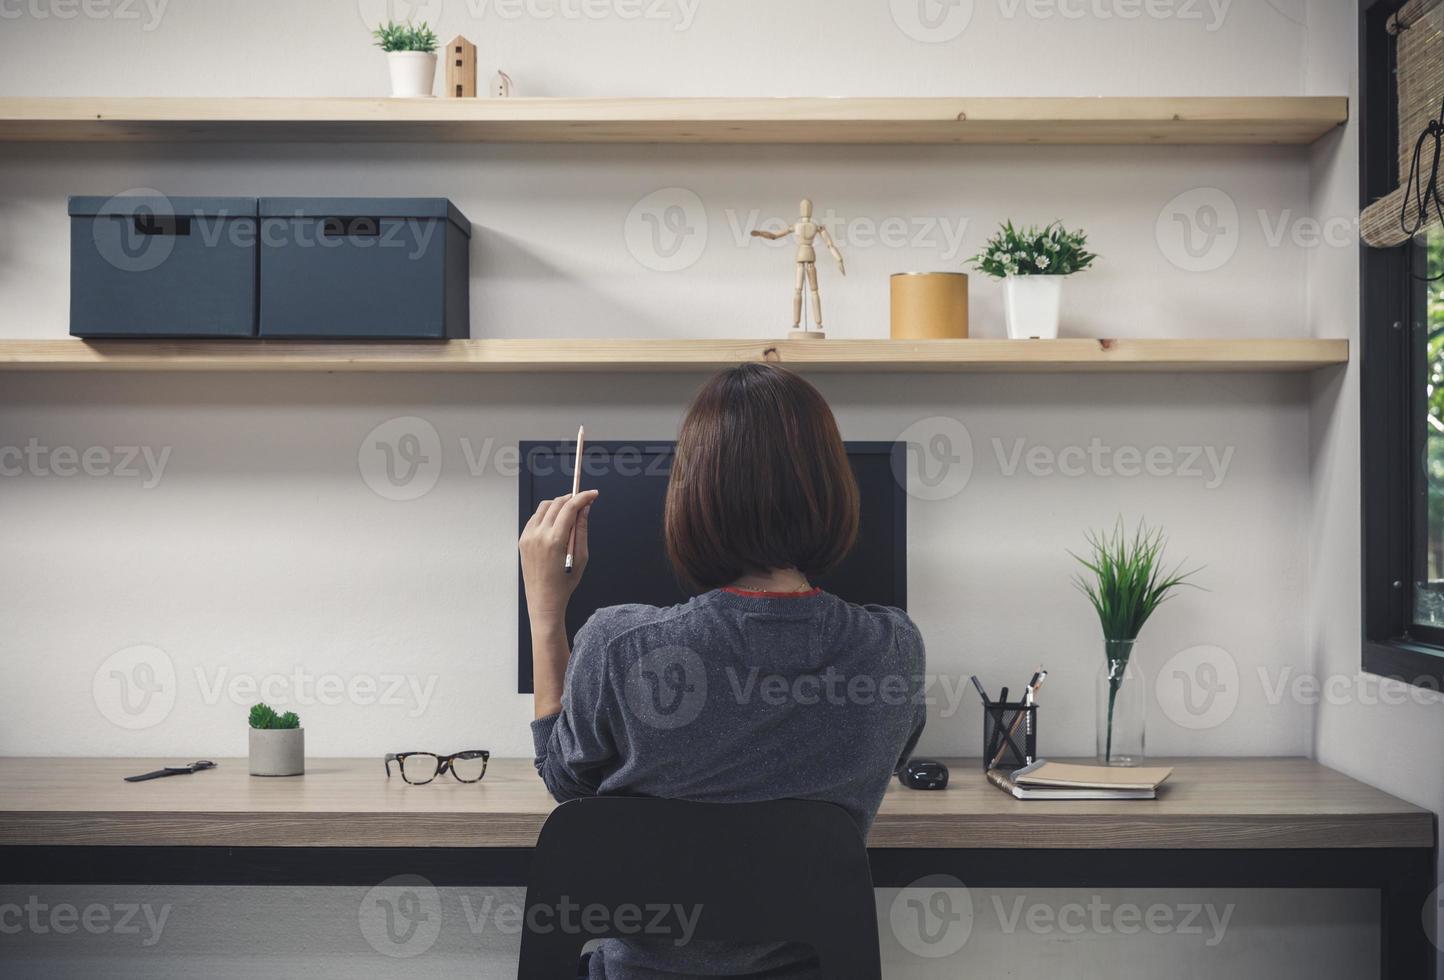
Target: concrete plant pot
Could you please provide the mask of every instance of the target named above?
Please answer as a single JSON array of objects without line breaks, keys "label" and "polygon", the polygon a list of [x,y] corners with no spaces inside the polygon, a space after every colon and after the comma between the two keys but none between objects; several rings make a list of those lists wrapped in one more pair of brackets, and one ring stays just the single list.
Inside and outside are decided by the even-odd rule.
[{"label": "concrete plant pot", "polygon": [[249,771],[252,776],[288,776],[304,774],[304,729],[263,729],[249,728]]}]

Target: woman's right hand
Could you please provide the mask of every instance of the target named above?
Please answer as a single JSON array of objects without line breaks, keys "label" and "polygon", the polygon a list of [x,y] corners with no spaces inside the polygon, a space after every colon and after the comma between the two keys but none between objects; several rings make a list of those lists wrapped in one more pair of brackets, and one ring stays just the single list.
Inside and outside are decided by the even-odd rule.
[{"label": "woman's right hand", "polygon": [[[586,490],[574,496],[570,494],[542,501],[522,531],[519,542],[523,578],[529,614],[533,625],[558,625],[564,622],[567,603],[580,581],[589,559],[588,526],[590,506],[599,496],[598,490]],[[573,526],[577,532],[571,573],[565,571],[565,559],[570,547]]]}]

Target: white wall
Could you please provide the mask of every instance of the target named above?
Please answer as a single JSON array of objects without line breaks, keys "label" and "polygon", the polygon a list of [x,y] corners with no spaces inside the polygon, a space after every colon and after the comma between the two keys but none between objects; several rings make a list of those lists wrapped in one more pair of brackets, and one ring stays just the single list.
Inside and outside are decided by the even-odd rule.
[{"label": "white wall", "polygon": [[[0,480],[5,559],[0,565],[0,659],[13,698],[0,731],[0,754],[241,755],[248,682],[304,714],[312,754],[372,756],[404,746],[482,744],[505,756],[528,753],[529,700],[515,694],[515,484],[506,467],[473,459],[524,438],[565,438],[581,417],[599,438],[668,438],[697,377],[146,376],[10,375],[0,382],[0,446],[143,447],[167,462],[159,479],[25,474]],[[0,152],[0,337],[65,337],[67,309],[65,196],[154,187],[170,194],[449,195],[473,221],[473,331],[476,336],[775,336],[785,327],[791,277],[787,254],[745,237],[754,220],[785,217],[810,194],[848,255],[847,279],[821,268],[829,331],[838,337],[884,335],[890,272],[959,266],[1003,218],[1083,224],[1104,261],[1069,285],[1065,333],[1086,336],[1309,336],[1319,320],[1311,289],[1351,287],[1345,248],[1309,249],[1303,218],[1320,211],[1319,175],[1352,166],[1346,140],[1317,149],[1216,148],[12,145]],[[973,463],[953,470],[948,499],[910,501],[910,602],[941,680],[924,752],[975,754],[980,718],[960,687],[968,673],[1017,686],[1041,659],[1052,672],[1040,730],[1048,754],[1091,751],[1097,624],[1069,584],[1067,549],[1120,513],[1165,525],[1177,554],[1207,566],[1193,591],[1166,607],[1144,633],[1143,667],[1158,686],[1149,749],[1162,754],[1305,754],[1328,745],[1330,715],[1289,692],[1296,679],[1320,670],[1323,636],[1352,671],[1348,626],[1356,504],[1323,490],[1357,472],[1357,448],[1321,436],[1321,421],[1356,422],[1336,376],[818,377],[850,439],[966,431]],[[922,44],[911,3],[746,0],[660,3],[665,20],[571,17],[565,11],[633,9],[532,0],[554,18],[499,16],[510,7],[437,0],[419,15],[478,42],[483,73],[504,66],[527,95],[1303,94],[1344,92],[1316,64],[1351,55],[1340,27],[1310,28],[1324,5],[1292,0],[1150,6],[1178,16],[1100,16],[1132,5],[1084,4],[967,0],[953,8],[955,38]],[[0,94],[384,95],[385,62],[366,42],[368,2],[170,0],[159,19],[57,19],[55,7],[1,3],[0,55]],[[1310,974],[1354,978],[1373,908],[1367,900],[1251,895],[1218,955],[1193,956],[1183,936],[1093,943],[1099,972],[1144,976],[1187,958],[1193,976],[1304,975],[1308,950],[1328,952]],[[385,500],[366,483],[357,457],[374,426],[414,416],[436,431],[442,467],[434,489],[414,501]],[[1038,976],[1077,941],[1056,933],[969,946],[955,963],[987,975]],[[1048,455],[1095,443],[1125,454],[1161,447],[1181,475],[1118,475],[1114,457],[1076,477],[1048,469]],[[700,247],[688,268],[666,273],[646,244],[644,211],[679,204]],[[1225,232],[1190,259],[1172,215],[1221,205]],[[974,276],[974,335],[1002,335],[999,289]],[[175,672],[174,699],[139,700],[136,667]],[[217,946],[221,960],[266,928],[256,907]],[[316,681],[402,687],[379,705],[367,687],[317,699]],[[1224,688],[1203,701],[1185,684],[1221,667]],[[349,919],[355,900],[313,894],[308,901]],[[892,957],[897,975],[934,975],[914,959]],[[1044,463],[1011,467],[1019,445]],[[1436,704],[1418,709],[1418,724],[1438,724]],[[1320,937],[1304,923],[1343,924]]]},{"label": "white wall", "polygon": [[9,0],[1,7],[6,33],[24,38],[6,45],[6,92],[35,95],[386,95],[384,59],[368,46],[367,27],[388,16],[430,22],[443,40],[460,32],[476,43],[483,72],[502,66],[517,80],[522,96],[998,95],[1300,94],[1306,36],[1303,0],[1155,0],[1146,11],[1128,16],[1128,4],[1038,0],[967,0],[935,7],[899,2],[803,0],[767,4],[756,0],[319,0],[298,5],[272,0],[232,4],[218,0],[92,0],[89,9],[118,12],[114,17],[64,13],[34,0]]}]

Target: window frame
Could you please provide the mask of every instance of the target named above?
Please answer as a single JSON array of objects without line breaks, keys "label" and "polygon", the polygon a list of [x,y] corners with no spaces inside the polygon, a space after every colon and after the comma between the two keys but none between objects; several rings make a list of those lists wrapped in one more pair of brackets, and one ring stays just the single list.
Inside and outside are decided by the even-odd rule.
[{"label": "window frame", "polygon": [[[1444,629],[1414,624],[1414,594],[1421,556],[1415,549],[1415,531],[1427,517],[1424,498],[1414,491],[1414,465],[1421,458],[1423,427],[1417,423],[1424,405],[1423,363],[1419,353],[1427,347],[1426,325],[1414,321],[1416,301],[1409,288],[1423,256],[1419,248],[1378,249],[1362,246],[1360,260],[1360,424],[1363,671],[1438,691],[1444,687]],[[1359,9],[1359,156],[1361,209],[1398,187],[1398,113],[1395,78],[1396,46],[1384,25],[1405,0],[1364,0]]]}]

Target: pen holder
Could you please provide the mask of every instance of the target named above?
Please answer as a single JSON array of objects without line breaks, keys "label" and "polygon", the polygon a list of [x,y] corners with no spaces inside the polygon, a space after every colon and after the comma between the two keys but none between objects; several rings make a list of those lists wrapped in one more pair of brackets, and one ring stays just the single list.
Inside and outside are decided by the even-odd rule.
[{"label": "pen holder", "polygon": [[985,771],[991,768],[1016,769],[1036,761],[1037,719],[1037,704],[1030,706],[1020,702],[989,702],[984,705],[984,742],[983,767]]}]

